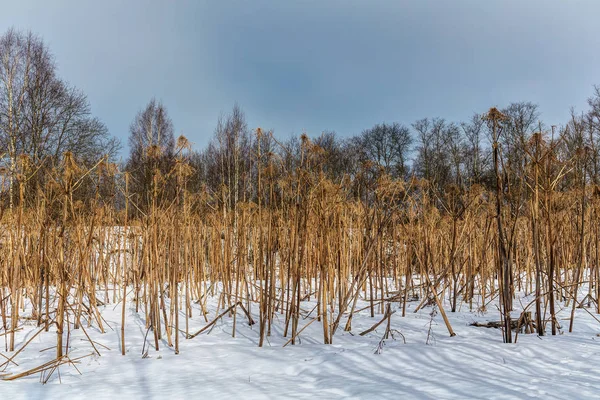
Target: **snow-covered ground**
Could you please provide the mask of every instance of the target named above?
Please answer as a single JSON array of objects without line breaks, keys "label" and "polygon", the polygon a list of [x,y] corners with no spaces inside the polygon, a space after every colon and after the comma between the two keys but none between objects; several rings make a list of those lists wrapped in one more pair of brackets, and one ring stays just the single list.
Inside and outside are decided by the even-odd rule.
[{"label": "snow-covered ground", "polygon": [[[103,398],[143,399],[228,398],[260,399],[265,398],[367,398],[388,399],[421,398],[425,399],[600,398],[600,324],[592,310],[577,309],[574,333],[567,333],[569,310],[563,309],[559,315],[564,333],[555,337],[519,334],[517,344],[503,344],[500,330],[469,326],[474,321],[498,320],[499,314],[493,304],[485,314],[463,310],[456,313],[447,312],[457,336],[450,338],[440,314],[427,307],[417,313],[412,313],[418,302],[408,304],[407,316],[402,319],[400,309],[391,318],[391,328],[397,332],[380,346],[386,323],[365,336],[357,335],[381,319],[381,314],[371,318],[367,309],[353,319],[353,332],[337,331],[332,345],[323,345],[321,322],[313,322],[300,336],[301,343],[282,347],[288,339],[282,337],[283,315],[274,323],[272,335],[262,348],[258,348],[258,324],[250,327],[240,311],[236,338],[231,338],[232,318],[226,317],[218,321],[211,331],[190,339],[181,338],[179,356],[163,341],[159,352],[151,348],[146,358],[142,357],[145,333],[143,313],[135,314],[132,303],[127,305],[126,356],[121,356],[120,335],[121,305],[107,305],[102,308],[102,315],[109,327],[104,335],[94,326],[86,329],[102,355],[82,358],[76,366],[62,365],[45,386],[40,383],[40,373],[12,381],[0,381],[0,399]],[[2,374],[22,372],[51,360],[55,354],[55,335],[52,331],[38,336],[13,360],[19,365],[10,364]],[[70,331],[70,358],[89,355],[93,350],[81,329]],[[38,330],[32,322],[25,324],[18,334],[17,350]],[[206,324],[196,308],[190,331],[194,332]],[[212,321],[216,311],[216,302],[209,302]],[[311,317],[300,322],[300,328],[310,321]],[[10,357],[15,354],[3,351],[4,356]],[[5,336],[0,336],[3,350]],[[302,307],[310,311],[310,303]],[[7,360],[0,356],[0,365]]]}]

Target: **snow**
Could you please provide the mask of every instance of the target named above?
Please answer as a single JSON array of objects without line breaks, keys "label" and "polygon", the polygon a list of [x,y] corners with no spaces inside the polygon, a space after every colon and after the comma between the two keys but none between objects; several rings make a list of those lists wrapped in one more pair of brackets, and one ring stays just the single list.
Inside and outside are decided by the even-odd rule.
[{"label": "snow", "polygon": [[[76,367],[63,364],[46,385],[40,383],[40,373],[10,381],[0,381],[0,399],[76,398],[113,399],[117,397],[132,399],[236,398],[255,399],[288,398],[297,399],[376,398],[383,399],[416,398],[421,399],[600,398],[600,327],[593,309],[577,309],[573,334],[561,330],[561,335],[539,337],[534,334],[519,334],[517,344],[503,344],[500,330],[469,326],[474,321],[498,320],[499,314],[492,304],[485,313],[468,310],[466,304],[456,313],[446,311],[456,335],[449,336],[440,314],[428,306],[413,314],[418,302],[408,303],[406,317],[401,317],[400,305],[394,302],[391,324],[395,334],[380,345],[386,323],[364,336],[357,335],[382,319],[382,314],[371,318],[368,308],[353,318],[353,332],[337,331],[332,345],[322,345],[322,324],[316,321],[300,334],[300,344],[283,347],[288,339],[283,337],[284,316],[278,314],[274,321],[272,334],[263,348],[258,348],[258,324],[250,327],[242,313],[238,313],[236,338],[231,337],[233,319],[227,316],[219,320],[211,330],[189,340],[180,335],[180,354],[176,355],[163,339],[160,352],[151,347],[146,358],[141,356],[146,333],[143,311],[136,315],[132,302],[128,302],[125,334],[127,355],[122,356],[120,346],[121,304],[102,306],[102,314],[108,326],[104,334],[94,325],[85,327],[101,354],[80,359]],[[45,363],[54,357],[56,337],[52,330],[35,338],[14,360],[18,365],[10,364],[2,374],[15,374]],[[71,358],[89,355],[93,350],[82,331],[71,330],[69,354]],[[17,350],[38,331],[33,321],[27,321],[18,333]],[[195,332],[207,324],[195,304],[189,332]],[[570,309],[564,307],[558,317],[563,329],[567,329]],[[217,299],[210,299],[208,321],[217,315]],[[314,315],[300,322],[299,329],[309,322]],[[309,311],[315,303],[305,303],[302,308]],[[4,351],[3,356],[10,357],[15,354]],[[3,351],[5,336],[0,336]],[[7,360],[0,356],[0,364]]]}]

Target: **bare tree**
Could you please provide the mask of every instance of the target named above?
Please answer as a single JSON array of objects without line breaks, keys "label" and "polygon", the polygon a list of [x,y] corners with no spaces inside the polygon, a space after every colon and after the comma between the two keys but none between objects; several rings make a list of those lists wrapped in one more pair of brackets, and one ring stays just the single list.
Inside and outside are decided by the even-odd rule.
[{"label": "bare tree", "polygon": [[[41,38],[31,33],[25,33],[10,29],[0,37],[0,141],[7,150],[2,156],[2,161],[9,176],[10,196],[10,205],[14,204],[13,181],[18,172],[32,175],[27,177],[28,184],[38,186],[44,181],[45,174],[51,167],[59,165],[64,152],[70,151],[81,163],[94,163],[105,155],[114,156],[119,149],[119,142],[110,136],[104,124],[96,118],[92,117],[89,102],[84,94],[65,83],[58,77],[54,58]],[[26,156],[31,167],[29,171],[17,171],[17,157],[21,155]],[[36,194],[35,189],[28,194]]]},{"label": "bare tree", "polygon": [[[510,178],[511,176],[515,178],[524,176],[526,165],[526,159],[525,152],[523,147],[532,133],[538,129],[540,113],[536,104],[529,102],[514,102],[500,112],[507,117],[502,121],[503,143],[503,147],[502,151],[504,168],[514,173],[506,175]],[[517,187],[517,182],[511,182],[512,186]]]},{"label": "bare tree", "polygon": [[[429,181],[433,188],[441,192],[452,180],[453,162],[450,151],[452,140],[457,160],[459,155],[458,150],[460,144],[458,127],[454,124],[448,123],[442,118],[438,118],[430,119],[426,118],[415,122],[412,127],[415,130],[417,139],[416,157],[414,161],[413,168],[417,176],[419,176]],[[451,136],[456,137],[451,140]]]},{"label": "bare tree", "polygon": [[2,84],[2,90],[0,94],[0,128],[7,150],[9,182],[10,192],[9,197],[10,207],[13,208],[13,182],[16,174],[16,170],[18,150],[17,146],[23,120],[23,111],[28,82],[31,59],[29,50],[32,41],[37,40],[30,34],[24,35],[11,28],[7,33],[0,38],[0,80]]},{"label": "bare tree", "polygon": [[591,180],[597,185],[600,184],[600,86],[594,86],[594,93],[588,100],[589,110],[585,116],[586,129],[588,133],[588,145],[590,150],[589,159]]},{"label": "bare tree", "polygon": [[465,141],[464,146],[465,166],[465,170],[469,183],[474,184],[479,184],[483,183],[485,176],[489,171],[489,155],[486,155],[482,147],[485,128],[485,123],[481,115],[475,113],[468,122],[463,122],[461,125],[464,135]]},{"label": "bare tree", "polygon": [[404,178],[407,172],[407,158],[412,140],[409,129],[398,123],[387,124],[383,123],[375,126],[362,132],[360,136],[355,139],[356,149],[359,152],[361,159],[370,161],[383,168],[385,172],[395,177]]},{"label": "bare tree", "polygon": [[139,111],[131,125],[129,138],[130,156],[126,165],[126,169],[131,175],[131,192],[137,194],[140,206],[150,204],[154,177],[157,173],[165,175],[172,169],[174,161],[174,131],[173,124],[163,104],[155,99],[152,99],[143,110]]},{"label": "bare tree", "polygon": [[346,145],[344,141],[339,139],[337,135],[334,131],[324,131],[322,134],[313,140],[314,145],[318,146],[322,150],[321,159],[322,157],[321,167],[324,173],[331,179],[338,182],[345,176],[351,173],[352,154],[346,151]]},{"label": "bare tree", "polygon": [[220,117],[215,130],[213,138],[203,153],[205,175],[205,179],[209,189],[215,197],[220,198],[222,205],[233,209],[237,201],[241,200],[252,190],[251,186],[251,139],[243,110],[236,103],[230,114]]}]

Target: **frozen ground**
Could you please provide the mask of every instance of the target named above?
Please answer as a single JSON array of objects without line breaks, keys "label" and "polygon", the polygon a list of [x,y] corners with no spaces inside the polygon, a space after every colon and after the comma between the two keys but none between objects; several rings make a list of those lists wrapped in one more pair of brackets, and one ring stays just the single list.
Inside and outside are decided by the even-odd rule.
[{"label": "frozen ground", "polygon": [[[354,319],[352,334],[338,329],[333,345],[322,345],[322,326],[316,321],[301,334],[301,345],[283,347],[282,321],[274,325],[272,336],[263,348],[258,348],[258,325],[248,326],[240,312],[236,339],[231,337],[232,319],[228,317],[219,321],[212,331],[188,340],[181,337],[180,354],[176,356],[163,340],[161,351],[149,350],[149,358],[141,358],[145,332],[143,320],[128,306],[126,337],[127,356],[120,355],[120,305],[103,306],[103,316],[110,326],[104,335],[92,326],[88,331],[102,355],[84,358],[75,366],[63,365],[46,385],[42,385],[38,374],[12,381],[0,381],[0,399],[107,398],[179,399],[192,398],[242,398],[246,399],[289,398],[465,399],[472,398],[497,399],[522,398],[564,399],[600,398],[600,323],[587,310],[577,309],[574,333],[542,337],[520,334],[517,344],[503,344],[500,330],[469,326],[472,321],[498,320],[498,311],[493,306],[484,314],[464,310],[448,314],[457,336],[449,337],[440,314],[435,315],[431,324],[432,336],[427,344],[432,308],[426,308],[418,313],[412,313],[418,302],[410,303],[404,319],[399,311],[392,316],[391,327],[402,334],[386,340],[380,352],[376,352],[386,325],[365,336],[357,335],[382,318],[381,314],[371,319],[367,310]],[[55,333],[49,332],[36,337],[26,348],[4,372],[15,374],[52,360],[55,349],[44,350],[55,344]],[[71,358],[90,354],[92,349],[81,330],[71,331]],[[37,331],[31,323],[19,331],[17,349]],[[190,332],[205,326],[204,319],[196,314]],[[560,316],[563,329],[567,329],[569,310],[564,309]],[[214,317],[216,303],[211,305],[210,322]],[[7,358],[15,354],[2,351]],[[3,351],[5,336],[0,336]],[[306,319],[299,324],[303,326],[311,319]],[[0,364],[7,360],[0,356]]]}]

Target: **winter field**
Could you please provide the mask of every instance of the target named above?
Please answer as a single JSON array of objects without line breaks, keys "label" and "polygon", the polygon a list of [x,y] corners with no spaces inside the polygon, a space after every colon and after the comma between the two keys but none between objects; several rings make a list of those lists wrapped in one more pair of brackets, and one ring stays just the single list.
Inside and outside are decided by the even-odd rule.
[{"label": "winter field", "polygon": [[[299,326],[303,328],[295,345],[284,346],[289,338],[283,337],[283,318],[274,317],[271,335],[262,348],[258,348],[258,323],[252,326],[238,307],[236,337],[232,338],[233,317],[227,313],[209,328],[194,338],[187,339],[180,333],[180,353],[176,355],[163,336],[158,352],[154,349],[142,309],[136,314],[133,301],[127,301],[125,333],[126,356],[121,355],[121,302],[99,306],[105,333],[101,333],[97,323],[69,330],[67,356],[74,363],[68,363],[10,381],[0,380],[0,392],[5,399],[102,398],[212,398],[238,398],[257,399],[280,398],[362,398],[487,399],[527,398],[559,399],[574,398],[600,398],[600,323],[593,309],[577,308],[573,333],[566,332],[571,308],[559,307],[560,335],[539,337],[535,334],[518,333],[517,343],[503,344],[500,329],[470,326],[474,322],[498,321],[499,314],[495,304],[489,304],[485,312],[477,311],[479,305],[473,304],[473,312],[466,303],[456,313],[446,312],[456,336],[450,337],[437,307],[429,305],[414,313],[420,302],[414,299],[407,305],[404,319],[400,305],[392,302],[389,337],[384,339],[388,324],[387,320],[370,332],[360,335],[385,317],[380,314],[371,319],[368,308],[355,315],[350,332],[339,329],[330,345],[323,345],[322,324],[315,319],[315,301],[304,301],[301,306],[303,313]],[[40,333],[35,321],[28,320],[23,312],[18,332],[15,352],[1,351],[2,377],[8,379],[54,359],[56,342],[55,328]],[[215,297],[206,301],[207,319],[202,318],[200,304],[194,304],[188,331],[195,333],[221,314]],[[515,304],[515,315],[519,314],[518,306],[527,304],[531,299],[522,297]],[[368,302],[360,300],[357,309],[368,307]],[[0,340],[6,342],[7,335],[0,332]],[[257,310],[253,309],[253,319],[258,320]]]},{"label": "winter field", "polygon": [[[76,2],[35,2],[20,9],[21,0],[0,8],[5,33],[0,32],[0,400],[67,399],[600,399],[600,86],[581,96],[597,77],[592,49],[597,43],[600,10],[580,10],[569,1],[507,8],[461,7],[451,3],[401,8],[367,2],[276,2],[277,8],[248,1],[218,9],[213,2],[183,9],[174,2],[143,1],[143,19],[135,2],[112,2],[105,16],[96,1],[90,11]],[[62,77],[63,72],[75,73],[72,83]],[[238,99],[248,105],[248,117]]]}]

